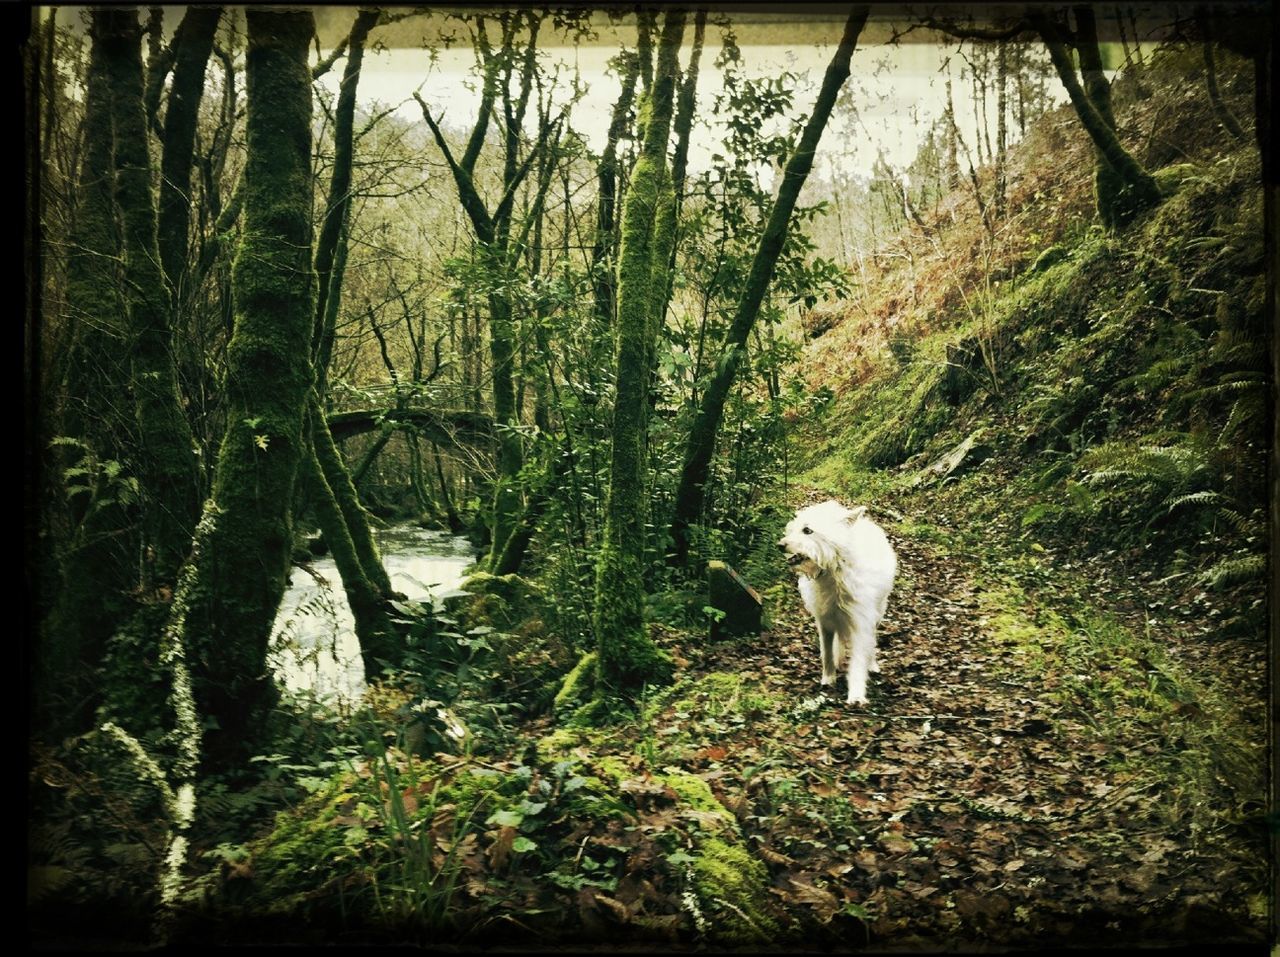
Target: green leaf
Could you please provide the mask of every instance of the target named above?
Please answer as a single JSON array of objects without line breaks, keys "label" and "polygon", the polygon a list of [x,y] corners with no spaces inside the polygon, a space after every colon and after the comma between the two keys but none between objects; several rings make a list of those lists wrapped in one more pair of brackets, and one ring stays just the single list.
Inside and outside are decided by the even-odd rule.
[{"label": "green leaf", "polygon": [[493,814],[486,820],[486,824],[495,824],[501,826],[507,826],[518,827],[522,822],[525,816],[518,811],[508,810],[499,810]]},{"label": "green leaf", "polygon": [[512,845],[513,850],[521,853],[533,850],[538,846],[536,842],[522,835],[515,838]]}]

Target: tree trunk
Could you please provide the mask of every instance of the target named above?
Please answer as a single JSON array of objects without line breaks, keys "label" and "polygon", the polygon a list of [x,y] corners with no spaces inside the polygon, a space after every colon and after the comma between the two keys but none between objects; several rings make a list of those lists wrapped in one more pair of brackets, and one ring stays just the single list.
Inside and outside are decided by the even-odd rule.
[{"label": "tree trunk", "polygon": [[315,348],[316,373],[322,399],[340,299],[341,273],[334,270],[351,204],[351,190],[354,153],[354,114],[365,41],[380,16],[379,9],[359,10],[348,39],[348,52],[334,117],[334,161],[324,219],[316,245],[315,268],[317,286]]},{"label": "tree trunk", "polygon": [[614,239],[618,176],[618,144],[627,127],[628,115],[635,97],[636,84],[639,72],[639,57],[624,50],[620,94],[614,105],[606,146],[597,169],[598,192],[596,229],[591,261],[596,319],[602,331],[612,329],[616,304]]},{"label": "tree trunk", "polygon": [[1217,72],[1213,49],[1213,39],[1211,21],[1207,9],[1201,6],[1196,8],[1196,21],[1201,33],[1207,86],[1213,108],[1220,122],[1237,144],[1245,139],[1245,133],[1223,100],[1217,79]]},{"label": "tree trunk", "polygon": [[[133,426],[120,400],[126,391],[128,360],[119,289],[120,237],[114,202],[111,58],[119,56],[119,38],[112,35],[115,20],[110,10],[92,11],[90,55],[85,94],[84,144],[76,192],[78,203],[69,240],[66,293],[71,340],[63,367],[54,374],[63,380],[59,392],[68,396],[58,413],[60,435],[81,444],[85,454],[55,455],[54,470],[84,466],[91,460],[122,462]],[[127,610],[136,544],[126,509],[117,492],[100,481],[89,482],[94,488],[71,499],[71,539],[61,559],[62,575],[38,657],[36,695],[41,723],[78,731],[88,727],[100,690],[91,673],[101,660],[108,638]]]},{"label": "tree trunk", "polygon": [[666,14],[640,157],[634,168],[624,206],[619,262],[618,318],[615,339],[616,394],[613,413],[612,450],[604,532],[597,569],[594,621],[599,648],[601,675],[606,684],[623,693],[637,692],[644,684],[664,680],[669,673],[670,662],[649,639],[643,621],[645,528],[647,517],[645,485],[648,358],[653,349],[655,285],[666,286],[669,247],[655,248],[658,232],[655,222],[663,203],[673,203],[666,167],[666,153],[673,112],[679,49],[685,26],[685,12],[674,8]]},{"label": "tree trunk", "polygon": [[457,534],[463,530],[465,526],[455,508],[443,468],[438,446],[432,443],[432,456],[441,493],[441,498],[451,533]]},{"label": "tree trunk", "polygon": [[315,29],[312,13],[251,8],[247,11],[248,45],[246,60],[248,103],[243,236],[233,269],[236,321],[226,358],[226,431],[220,447],[213,488],[196,540],[197,569],[175,598],[173,616],[182,623],[183,643],[193,664],[198,712],[216,723],[206,736],[206,771],[231,770],[250,755],[277,695],[267,661],[268,641],[285,584],[291,555],[293,486],[307,446],[303,429],[314,378],[310,355],[315,309],[315,282],[312,267],[312,92],[307,50]]},{"label": "tree trunk", "polygon": [[143,488],[144,586],[171,589],[188,551],[200,507],[200,481],[191,429],[182,407],[174,362],[169,302],[157,239],[157,221],[143,93],[144,84],[141,54],[141,31],[135,10],[118,8],[112,12],[119,55],[112,57],[112,116],[115,133],[116,199],[123,227],[125,304],[130,326],[132,366],[130,380],[135,399],[139,448],[139,469]]},{"label": "tree trunk", "polygon": [[[1116,192],[1111,193],[1109,176],[1098,178],[1098,203],[1100,215],[1108,229],[1123,226],[1140,212],[1160,204],[1160,194],[1155,181],[1125,149],[1117,137],[1110,111],[1109,87],[1104,98],[1100,86],[1095,91],[1100,98],[1097,105],[1076,78],[1070,54],[1062,37],[1062,28],[1043,13],[1033,9],[1028,15],[1045,44],[1056,71],[1082,124],[1093,141],[1101,160],[1116,177]],[[1093,44],[1084,39],[1080,42],[1082,66],[1088,79],[1092,70],[1084,65],[1097,54],[1096,31]]]},{"label": "tree trunk", "polygon": [[676,144],[672,159],[670,186],[659,213],[654,234],[654,254],[666,249],[665,273],[655,273],[653,315],[654,327],[648,338],[650,349],[647,357],[648,383],[651,404],[657,400],[652,386],[656,377],[656,345],[664,324],[666,310],[673,293],[677,247],[677,225],[682,202],[686,176],[689,144],[696,101],[696,88],[707,15],[706,10],[699,10],[695,17],[694,40],[689,62],[678,96],[674,121]]},{"label": "tree trunk", "polygon": [[1008,103],[1007,98],[1008,76],[1008,41],[1000,40],[997,50],[997,136],[995,162],[995,193],[994,202],[996,219],[1003,219],[1006,207],[1007,177],[1007,115]]},{"label": "tree trunk", "polygon": [[198,113],[204,90],[205,73],[223,8],[192,6],[187,8],[174,40],[174,67],[163,130],[157,231],[161,263],[170,289],[175,317],[187,295],[188,257],[188,237],[192,202],[191,173]]},{"label": "tree trunk", "polygon": [[[346,230],[350,212],[354,155],[354,112],[365,43],[380,14],[376,9],[361,9],[356,18],[347,41],[347,58],[335,111],[334,130],[335,155],[325,214],[316,248],[315,269],[317,289],[313,335],[318,404],[322,399],[336,326],[346,254]],[[354,482],[336,446],[321,407],[317,406],[311,418],[313,447],[328,489],[336,502],[357,555],[362,578],[372,583],[385,597],[394,593],[365,511],[361,506]],[[325,489],[317,488],[318,497],[324,499]]]},{"label": "tree trunk", "polygon": [[[334,493],[328,484],[314,447],[303,451],[302,471],[314,492],[313,506],[321,533],[335,561],[352,614],[361,654],[366,680],[371,681],[380,676],[385,665],[395,665],[399,660],[400,641],[387,616],[383,592],[364,572],[360,557]],[[312,398],[310,415],[314,418],[320,414],[318,399]],[[312,422],[311,435],[318,435],[321,430]]]},{"label": "tree trunk", "polygon": [[867,6],[857,6],[849,16],[841,41],[826,71],[817,100],[795,150],[786,165],[780,189],[756,251],[710,384],[704,392],[687,442],[670,534],[673,546],[672,564],[685,565],[689,549],[689,527],[702,516],[706,482],[726,401],[745,351],[745,344],[770,283],[787,234],[791,215],[813,162],[816,150],[840,89],[850,72],[850,60],[870,10]]}]

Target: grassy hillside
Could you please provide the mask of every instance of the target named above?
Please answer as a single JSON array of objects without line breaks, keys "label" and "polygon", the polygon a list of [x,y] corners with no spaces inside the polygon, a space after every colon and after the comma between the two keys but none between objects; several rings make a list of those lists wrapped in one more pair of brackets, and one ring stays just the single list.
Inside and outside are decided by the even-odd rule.
[{"label": "grassy hillside", "polygon": [[[1244,588],[1223,602],[1232,626],[1258,635],[1263,620],[1269,327],[1264,315],[1265,276],[1259,163],[1255,143],[1234,143],[1216,123],[1180,56],[1167,54],[1147,69],[1160,95],[1137,99],[1131,82],[1116,84],[1121,127],[1133,131],[1168,198],[1155,213],[1122,233],[1104,233],[1093,217],[1088,145],[1067,108],[1047,117],[1015,154],[1009,220],[986,231],[971,196],[957,189],[942,216],[898,238],[909,254],[872,278],[862,298],[808,348],[802,368],[810,389],[831,389],[835,400],[795,447],[807,460],[809,482],[836,493],[891,491],[911,495],[912,508],[944,509],[958,521],[1017,542],[1114,555],[1152,565],[1197,593]],[[944,457],[967,441],[971,448],[949,475]]]}]

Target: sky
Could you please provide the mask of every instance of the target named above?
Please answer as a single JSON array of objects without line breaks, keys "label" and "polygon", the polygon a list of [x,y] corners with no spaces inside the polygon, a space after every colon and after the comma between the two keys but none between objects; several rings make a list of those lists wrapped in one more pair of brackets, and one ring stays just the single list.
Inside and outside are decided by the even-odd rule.
[{"label": "sky", "polygon": [[[944,110],[946,73],[952,74],[958,123],[970,141],[977,117],[953,47],[911,40],[895,45],[886,44],[888,22],[882,21],[868,28],[873,43],[861,42],[854,55],[847,87],[858,117],[836,114],[824,135],[816,167],[820,175],[835,167],[868,177],[880,151],[895,169],[911,163],[930,124]],[[431,38],[421,35],[415,45],[407,28],[391,39],[396,44],[365,56],[358,96],[363,105],[401,106],[395,112],[406,120],[421,122],[421,109],[411,96],[415,90],[452,127],[471,128],[480,99],[474,80],[474,55],[466,43],[438,50],[434,60],[421,45]],[[748,76],[775,76],[786,70],[803,75],[795,91],[794,115],[801,118],[809,114],[843,26],[841,20],[808,20],[772,22],[768,29],[735,27]],[[573,46],[551,46],[544,48],[544,64],[560,64],[569,76],[575,68],[588,91],[574,108],[570,122],[595,151],[603,148],[619,81],[607,66],[622,44],[634,46],[634,28],[600,24],[598,42]],[[709,166],[723,132],[713,127],[711,107],[722,80],[714,64],[721,50],[719,29],[709,26],[699,77],[696,127],[690,146],[690,167],[696,170]],[[335,93],[342,73],[339,65],[320,81]],[[680,58],[686,65],[693,38],[690,24]]]},{"label": "sky", "polygon": [[[951,73],[958,124],[971,146],[977,116],[953,44],[937,44],[937,35],[919,29],[897,45],[886,42],[910,21],[898,8],[877,6],[858,43],[845,92],[858,111],[856,117],[838,109],[824,134],[815,166],[817,175],[829,177],[833,169],[868,177],[879,153],[891,166],[902,170],[913,160],[928,127],[944,110],[946,75]],[[361,74],[358,99],[364,108],[397,106],[396,115],[421,124],[421,110],[411,96],[416,90],[449,127],[468,129],[474,122],[480,97],[474,81],[474,58],[464,27],[441,12],[413,15],[374,30]],[[713,14],[730,17],[748,76],[775,76],[785,69],[802,75],[795,92],[793,116],[803,119],[811,110],[827,65],[842,32],[846,7],[817,3],[713,9]],[[569,74],[575,69],[588,91],[572,110],[571,124],[597,152],[603,147],[619,82],[606,65],[622,46],[636,46],[634,16],[616,22],[598,10],[591,21],[597,37],[573,46],[543,30],[543,65],[560,64]],[[711,105],[722,80],[714,65],[720,50],[720,29],[709,23],[698,88],[697,120],[690,147],[690,166],[695,171],[709,167],[723,133],[712,125]],[[313,60],[330,51],[348,33],[357,8],[344,6],[316,6],[317,44]],[[59,7],[59,24],[80,28],[85,7]],[[318,83],[335,94],[345,61],[339,61]],[[173,33],[186,7],[165,6],[165,31]],[[687,63],[693,34],[691,17],[681,55],[682,66]],[[1053,97],[1066,98],[1055,77],[1048,86]],[[242,32],[245,24],[240,11],[235,21]],[[980,13],[977,6],[951,9]],[[486,8],[472,6],[464,11],[473,14]],[[388,7],[391,12],[407,13],[407,8]]]}]

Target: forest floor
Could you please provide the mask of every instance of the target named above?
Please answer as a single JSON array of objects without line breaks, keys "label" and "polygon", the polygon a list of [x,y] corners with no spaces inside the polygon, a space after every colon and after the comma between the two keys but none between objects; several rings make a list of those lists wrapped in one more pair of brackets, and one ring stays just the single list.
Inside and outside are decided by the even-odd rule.
[{"label": "forest floor", "polygon": [[[1265,698],[1265,647],[1223,637],[1169,597],[1169,586],[1117,555],[1057,574],[1047,551],[1013,564],[946,532],[946,526],[885,522],[900,558],[900,574],[880,636],[882,674],[872,676],[869,706],[852,706],[821,688],[814,629],[791,586],[770,631],[751,639],[670,647],[688,663],[676,688],[649,709],[647,727],[597,739],[576,754],[599,763],[611,754],[626,767],[622,789],[635,798],[641,833],[662,832],[678,814],[670,774],[697,775],[736,819],[742,844],[769,869],[760,909],[720,901],[741,919],[730,940],[760,946],[802,939],[808,945],[906,948],[1262,942],[1268,906],[1266,838],[1261,816]],[[579,892],[579,916],[595,932],[674,906],[675,890],[636,876],[651,855],[632,828],[612,836],[631,851],[614,896],[588,888]],[[1070,574],[1089,594],[1083,603],[1064,594],[1057,579]],[[607,831],[583,837],[583,845],[610,842]]]}]

